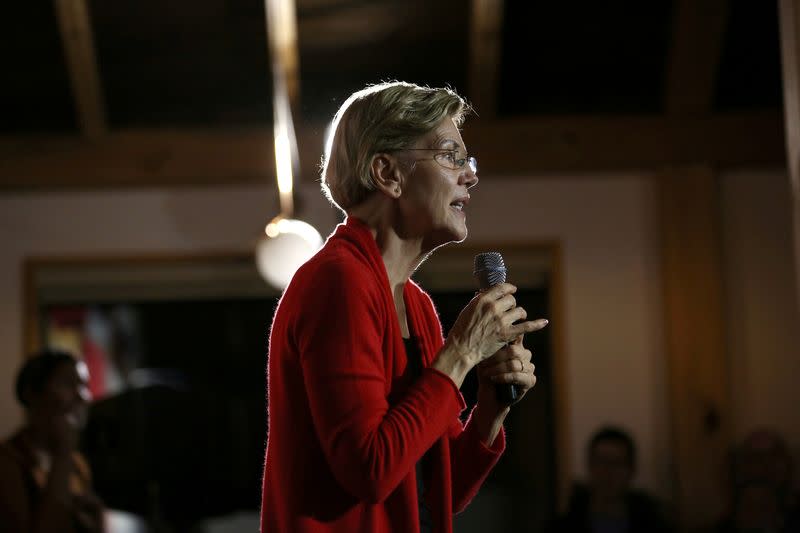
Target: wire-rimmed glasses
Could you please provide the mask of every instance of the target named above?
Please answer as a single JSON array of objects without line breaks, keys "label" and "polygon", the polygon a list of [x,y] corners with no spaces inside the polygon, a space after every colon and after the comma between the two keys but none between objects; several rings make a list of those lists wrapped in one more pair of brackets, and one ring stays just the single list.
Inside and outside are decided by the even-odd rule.
[{"label": "wire-rimmed glasses", "polygon": [[433,159],[442,166],[449,169],[456,170],[462,169],[466,165],[468,165],[473,174],[477,174],[477,159],[473,156],[466,154],[462,157],[458,157],[458,150],[453,149],[433,148],[407,148],[402,151],[432,151],[437,153],[433,155]]}]

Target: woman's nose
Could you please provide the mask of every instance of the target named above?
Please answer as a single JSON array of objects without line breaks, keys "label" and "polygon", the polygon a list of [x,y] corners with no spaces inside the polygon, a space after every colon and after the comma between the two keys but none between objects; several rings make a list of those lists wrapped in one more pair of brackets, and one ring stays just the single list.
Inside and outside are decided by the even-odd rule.
[{"label": "woman's nose", "polygon": [[468,189],[476,185],[479,180],[476,173],[472,171],[469,167],[467,167],[462,183],[465,184]]}]

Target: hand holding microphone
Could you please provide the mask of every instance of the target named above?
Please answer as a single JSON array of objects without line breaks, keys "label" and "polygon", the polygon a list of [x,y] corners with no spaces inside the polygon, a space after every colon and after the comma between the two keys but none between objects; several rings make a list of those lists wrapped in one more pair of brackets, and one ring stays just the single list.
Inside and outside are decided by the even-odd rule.
[{"label": "hand holding microphone", "polygon": [[[503,282],[505,271],[500,254],[495,254],[500,260],[500,267],[476,269],[489,281],[483,287],[462,311],[451,329],[441,352],[432,367],[450,376],[459,388],[467,372],[477,365],[487,361],[480,369],[482,378],[509,385],[513,382],[520,382],[526,391],[532,384],[529,379],[519,379],[532,376],[529,352],[525,361],[521,339],[524,334],[541,329],[547,325],[547,320],[525,321],[527,314],[523,308],[517,306],[513,295],[516,290],[516,286]],[[507,406],[508,402],[498,401],[498,405]],[[517,399],[521,396],[517,390]]]},{"label": "hand holding microphone", "polygon": [[[496,400],[501,405],[511,405],[517,402],[525,392],[535,384],[536,379],[533,373],[535,368],[531,361],[532,353],[523,346],[524,333],[520,333],[515,339],[499,350],[490,358],[481,363],[480,373],[482,377],[486,376],[496,383]],[[487,252],[476,255],[474,262],[474,269],[473,273],[477,280],[481,291],[484,292],[506,281],[507,271],[501,254],[496,252]],[[540,329],[546,326],[549,321],[541,319],[533,322],[538,326],[534,329]]]}]

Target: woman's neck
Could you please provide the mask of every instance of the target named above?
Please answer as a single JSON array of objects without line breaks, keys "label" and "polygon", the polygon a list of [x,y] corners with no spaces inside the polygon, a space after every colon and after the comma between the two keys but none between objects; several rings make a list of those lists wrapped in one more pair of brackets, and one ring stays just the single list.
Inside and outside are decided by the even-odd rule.
[{"label": "woman's neck", "polygon": [[398,295],[402,296],[402,288],[423,260],[428,253],[424,248],[424,239],[420,237],[413,237],[403,236],[400,231],[398,217],[391,205],[384,205],[391,200],[380,195],[374,195],[349,212],[349,216],[353,216],[367,225],[375,239],[386,269],[392,292],[396,300]]},{"label": "woman's neck", "polygon": [[399,217],[391,200],[381,195],[374,195],[349,212],[349,216],[353,216],[363,222],[369,229],[376,242],[386,270],[394,302],[401,335],[405,338],[409,337],[411,333],[408,323],[403,292],[408,280],[427,255],[425,250],[423,238],[412,238],[402,235],[399,224]]}]

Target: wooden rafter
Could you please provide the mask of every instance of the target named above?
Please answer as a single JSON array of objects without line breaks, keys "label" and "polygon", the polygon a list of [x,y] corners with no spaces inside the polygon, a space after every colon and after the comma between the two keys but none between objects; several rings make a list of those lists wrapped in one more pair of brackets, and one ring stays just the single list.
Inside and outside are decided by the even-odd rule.
[{"label": "wooden rafter", "polygon": [[64,51],[70,78],[78,123],[83,134],[90,139],[98,139],[106,133],[107,129],[103,94],[97,64],[88,9],[86,0],[54,0],[54,4],[62,39]]},{"label": "wooden rafter", "polygon": [[679,0],[675,3],[672,35],[666,83],[666,108],[668,113],[680,115],[704,115],[711,111],[715,89],[716,77],[720,60],[728,17],[728,0]]},{"label": "wooden rafter", "polygon": [[706,163],[715,167],[760,166],[783,166],[783,134],[779,112],[760,112],[714,117],[630,117],[600,118],[574,117],[501,120],[490,122],[476,121],[472,127],[468,122],[464,136],[469,150],[479,158],[479,166],[485,175],[502,174],[524,176],[555,172],[590,172],[610,170],[655,169],[666,166]]},{"label": "wooden rafter", "polygon": [[[464,135],[469,150],[478,157],[482,175],[488,176],[505,175],[525,177],[557,172],[586,172],[660,169],[664,166],[691,165],[700,162],[716,167],[759,166],[783,167],[784,162],[783,120],[778,112],[705,118],[575,118],[525,119],[489,121],[476,120],[472,126],[468,123]],[[0,189],[65,187],[174,186],[203,184],[266,183],[274,179],[274,164],[271,151],[272,129],[228,132],[192,130],[128,130],[113,132],[95,143],[77,138],[29,137],[0,137]],[[323,150],[325,125],[298,129],[298,143],[304,180],[314,180]]]},{"label": "wooden rafter", "polygon": [[796,282],[798,303],[800,303],[800,6],[796,0],[779,0],[781,45],[786,143],[786,155],[792,196],[793,228]]},{"label": "wooden rafter", "polygon": [[468,90],[469,97],[478,114],[483,118],[492,118],[496,115],[497,89],[499,78],[499,68],[502,43],[502,31],[504,0],[471,0],[470,41],[469,45],[470,55]]}]

